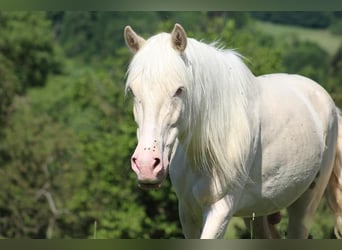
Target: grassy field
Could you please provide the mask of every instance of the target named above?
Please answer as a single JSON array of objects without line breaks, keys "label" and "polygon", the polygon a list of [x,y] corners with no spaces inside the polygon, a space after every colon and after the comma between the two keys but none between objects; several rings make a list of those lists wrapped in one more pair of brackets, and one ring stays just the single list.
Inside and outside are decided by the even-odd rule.
[{"label": "grassy field", "polygon": [[335,54],[337,50],[342,43],[342,35],[335,35],[331,34],[329,30],[325,29],[312,29],[295,26],[277,24],[259,21],[256,21],[257,28],[266,33],[268,33],[280,38],[285,39],[287,37],[296,36],[299,40],[304,41],[311,41],[317,43],[331,55]]}]

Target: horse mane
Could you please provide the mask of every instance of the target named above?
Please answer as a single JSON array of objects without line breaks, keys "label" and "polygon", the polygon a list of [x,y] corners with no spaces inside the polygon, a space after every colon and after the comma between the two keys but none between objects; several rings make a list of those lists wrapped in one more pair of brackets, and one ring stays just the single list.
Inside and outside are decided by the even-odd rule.
[{"label": "horse mane", "polygon": [[214,44],[205,44],[189,37],[187,46],[181,57],[170,45],[170,34],[162,33],[149,39],[143,48],[134,57],[128,70],[129,73],[127,83],[138,77],[145,78],[144,84],[163,84],[163,88],[167,88],[175,82],[180,81],[184,83],[186,88],[186,98],[185,111],[179,125],[179,139],[186,151],[189,163],[194,170],[216,176],[224,187],[228,187],[232,184],[237,185],[247,176],[247,162],[252,145],[251,124],[248,117],[249,107],[249,99],[254,95],[255,77],[243,62],[240,55],[232,50],[221,49]]},{"label": "horse mane", "polygon": [[239,54],[233,51],[215,47],[213,44],[209,45],[199,42],[193,39],[189,39],[189,45],[186,52],[192,67],[193,75],[189,98],[189,102],[191,107],[191,111],[187,121],[187,131],[193,131],[185,139],[188,145],[188,151],[192,157],[194,166],[201,166],[202,170],[210,174],[216,174],[219,180],[225,183],[226,188],[230,183],[239,184],[247,175],[247,163],[252,143],[251,132],[251,125],[248,117],[249,103],[249,99],[253,94],[255,77],[242,61]]}]

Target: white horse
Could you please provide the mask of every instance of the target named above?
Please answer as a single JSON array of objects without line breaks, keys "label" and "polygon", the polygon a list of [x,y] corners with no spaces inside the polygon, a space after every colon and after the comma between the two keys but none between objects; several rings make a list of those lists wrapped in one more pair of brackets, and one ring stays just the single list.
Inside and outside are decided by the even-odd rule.
[{"label": "white horse", "polygon": [[237,53],[230,50],[223,50],[187,37],[186,33],[180,25],[176,24],[171,34],[162,33],[145,40],[134,32],[128,25],[124,32],[126,44],[134,54],[128,70],[126,88],[134,97],[134,116],[138,127],[137,132],[138,144],[131,160],[132,167],[137,175],[139,186],[146,189],[159,188],[167,175],[169,163],[171,162],[169,171],[172,183],[179,201],[179,213],[184,235],[188,238],[223,238],[227,226],[232,216],[249,218],[254,215],[258,217],[256,222],[262,232],[258,235],[269,237],[270,224],[265,222],[268,215],[273,214],[277,215],[281,209],[287,208],[289,219],[287,235],[290,238],[304,238],[308,237],[307,220],[315,211],[326,189],[329,203],[336,216],[335,234],[340,237],[342,230],[342,126],[342,119],[333,101],[323,88],[313,81],[302,76],[285,74],[272,74],[255,77],[242,61]]}]

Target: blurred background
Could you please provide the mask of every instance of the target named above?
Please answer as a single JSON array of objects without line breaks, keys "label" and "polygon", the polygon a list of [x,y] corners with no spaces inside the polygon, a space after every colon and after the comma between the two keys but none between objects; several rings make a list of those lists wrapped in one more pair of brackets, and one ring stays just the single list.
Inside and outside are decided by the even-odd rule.
[{"label": "blurred background", "polygon": [[[0,17],[0,238],[183,238],[178,217],[177,200],[168,179],[159,191],[142,191],[137,188],[136,178],[130,167],[130,156],[136,144],[135,127],[132,115],[130,98],[124,96],[125,73],[131,56],[124,43],[123,30],[126,25],[131,25],[138,33],[146,38],[160,31],[171,32],[175,22],[180,23],[190,36],[207,42],[218,41],[221,46],[234,49],[245,56],[245,61],[255,75],[277,72],[298,73],[316,80],[332,95],[338,106],[342,107],[342,12],[11,12],[1,12]],[[310,238],[333,238],[333,218],[323,200],[312,224]],[[234,219],[229,226],[226,238],[251,238],[241,219]],[[282,238],[286,236],[286,213],[282,210],[283,220],[279,225]]]}]

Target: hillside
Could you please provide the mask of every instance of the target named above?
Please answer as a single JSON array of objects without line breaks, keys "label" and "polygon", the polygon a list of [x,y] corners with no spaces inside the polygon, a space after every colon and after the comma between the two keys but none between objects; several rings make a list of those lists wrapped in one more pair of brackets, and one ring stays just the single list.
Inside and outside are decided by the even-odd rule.
[{"label": "hillside", "polygon": [[342,42],[342,35],[335,35],[331,33],[329,29],[320,29],[306,28],[298,26],[289,25],[281,24],[277,24],[269,22],[259,21],[255,21],[256,27],[261,31],[282,39],[287,39],[295,37],[302,41],[310,41],[318,44],[331,55],[334,55],[337,51]]}]

